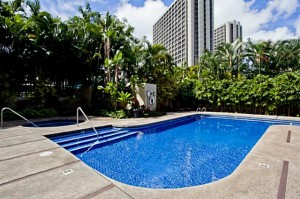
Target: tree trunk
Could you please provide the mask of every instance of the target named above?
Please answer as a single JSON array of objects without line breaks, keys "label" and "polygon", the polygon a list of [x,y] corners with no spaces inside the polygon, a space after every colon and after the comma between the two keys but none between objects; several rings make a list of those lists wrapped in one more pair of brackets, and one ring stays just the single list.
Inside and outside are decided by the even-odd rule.
[{"label": "tree trunk", "polygon": [[[110,39],[108,38],[106,38],[104,44],[104,60],[106,59],[110,59]],[[111,80],[111,73],[110,66],[108,66],[107,73],[107,79],[109,83]]]}]

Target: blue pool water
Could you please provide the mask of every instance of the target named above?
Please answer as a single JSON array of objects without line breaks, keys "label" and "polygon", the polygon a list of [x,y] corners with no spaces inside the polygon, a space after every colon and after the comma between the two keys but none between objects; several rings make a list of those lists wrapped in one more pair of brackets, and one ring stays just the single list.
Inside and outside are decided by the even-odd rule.
[{"label": "blue pool water", "polygon": [[[288,124],[291,122],[285,121],[271,121],[255,120],[249,121],[245,119],[221,117],[207,117],[193,116],[190,117],[145,127],[130,129],[119,129],[107,128],[98,130],[104,134],[111,131],[116,132],[122,132],[124,136],[129,133],[133,133],[129,138],[96,145],[87,152],[83,153],[86,149],[83,150],[75,148],[83,144],[79,143],[75,146],[71,145],[69,150],[88,165],[111,178],[124,183],[135,186],[153,188],[178,188],[194,186],[209,183],[224,178],[233,172],[261,137],[269,126],[275,124]],[[73,136],[77,139],[81,135],[92,136],[92,131],[80,132],[71,135],[58,136],[50,138],[55,141],[64,144],[68,147],[69,139],[65,143],[63,140],[68,139]]]}]

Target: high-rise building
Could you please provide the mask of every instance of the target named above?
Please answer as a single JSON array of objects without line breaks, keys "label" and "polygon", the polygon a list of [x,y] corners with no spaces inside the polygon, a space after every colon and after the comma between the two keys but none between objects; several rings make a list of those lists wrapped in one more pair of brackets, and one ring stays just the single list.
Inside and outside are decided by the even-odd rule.
[{"label": "high-rise building", "polygon": [[214,32],[214,39],[215,49],[219,46],[224,43],[233,43],[236,39],[240,38],[242,41],[242,26],[240,23],[240,22],[234,20],[233,22],[228,22],[217,28]]},{"label": "high-rise building", "polygon": [[168,9],[153,26],[153,44],[163,44],[174,59],[176,64],[180,65],[186,62],[189,66],[197,64],[199,58],[206,48],[212,52],[214,47],[213,41],[214,42],[214,0],[175,0]]}]

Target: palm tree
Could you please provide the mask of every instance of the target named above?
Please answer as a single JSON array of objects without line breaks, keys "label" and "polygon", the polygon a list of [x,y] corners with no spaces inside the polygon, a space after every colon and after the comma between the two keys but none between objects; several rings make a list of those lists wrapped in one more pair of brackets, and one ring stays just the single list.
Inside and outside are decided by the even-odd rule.
[{"label": "palm tree", "polygon": [[222,62],[227,65],[227,66],[231,71],[231,76],[232,78],[237,75],[238,71],[238,68],[241,63],[242,59],[242,48],[243,42],[239,39],[237,39],[237,40],[232,43],[233,44],[227,43],[221,46],[217,49],[217,53],[220,57],[221,62]]},{"label": "palm tree", "polygon": [[300,69],[300,64],[299,60],[300,54],[300,41],[299,39],[295,39],[293,40],[279,41],[274,44],[273,50],[272,52],[273,64],[279,73],[280,72],[291,71],[295,71]]},{"label": "palm tree", "polygon": [[258,74],[260,74],[264,71],[265,72],[267,72],[269,63],[270,61],[269,56],[270,58],[270,48],[269,46],[270,42],[263,42],[255,43],[250,40],[246,43],[245,54],[245,55],[248,59],[249,58],[252,63],[254,68],[258,69]]},{"label": "palm tree", "polygon": [[[131,42],[134,40],[132,35],[134,29],[129,25],[128,25],[126,21],[121,21],[116,18],[108,13],[107,13],[105,17],[101,20],[102,32],[103,42],[102,47],[103,45],[103,59],[110,59],[116,55],[118,51],[120,51],[124,54],[128,55],[128,53],[130,53]],[[119,65],[117,69],[115,65],[115,69],[108,67],[107,70],[107,81],[110,82],[111,80],[111,76],[112,70],[115,70],[115,77],[117,74],[116,70],[117,71],[120,69],[124,68],[123,66]]]},{"label": "palm tree", "polygon": [[151,81],[161,74],[158,73],[165,71],[166,70],[172,70],[173,61],[172,58],[164,46],[160,44],[156,44],[152,45],[149,41],[144,41],[144,45],[143,49],[144,53],[144,62],[141,64],[143,65],[142,69],[139,74],[140,74],[146,79],[151,82]]},{"label": "palm tree", "polygon": [[205,69],[209,70],[213,77],[216,78],[223,79],[226,71],[226,66],[225,68],[223,63],[222,65],[220,58],[220,54],[215,52],[213,53],[207,50],[205,50],[203,54],[200,58],[199,60],[199,64],[198,79],[200,79],[200,76],[203,70]]},{"label": "palm tree", "polygon": [[39,0],[34,0],[36,1],[27,1],[26,3],[28,7],[29,7],[32,14],[33,15],[37,16],[40,12],[40,8],[41,8]]},{"label": "palm tree", "polygon": [[[103,39],[104,59],[110,59],[111,49],[111,42],[116,35],[117,33],[114,28],[115,18],[111,15],[108,13],[107,12],[105,17],[101,22],[101,24],[103,28],[103,32],[102,35]],[[107,81],[110,82],[111,80],[111,69],[109,65],[107,68]]]}]

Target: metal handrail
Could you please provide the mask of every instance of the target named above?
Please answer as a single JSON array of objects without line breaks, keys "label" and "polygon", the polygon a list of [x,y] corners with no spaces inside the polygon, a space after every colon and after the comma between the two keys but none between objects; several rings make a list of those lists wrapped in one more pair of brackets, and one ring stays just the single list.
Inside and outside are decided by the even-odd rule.
[{"label": "metal handrail", "polygon": [[29,120],[27,119],[23,116],[15,111],[8,107],[5,107],[1,109],[1,126],[2,130],[4,128],[3,119],[3,114],[4,110],[8,110],[20,117],[26,121],[30,123],[35,127],[39,127],[38,126]]},{"label": "metal handrail", "polygon": [[96,132],[97,136],[97,142],[99,138],[99,133],[98,132],[94,127],[92,123],[88,118],[80,106],[79,108],[78,106],[77,111],[77,127],[79,127],[79,111],[81,111],[81,112],[85,118],[89,123],[93,130]]},{"label": "metal handrail", "polygon": [[199,106],[196,110],[196,112],[206,112],[206,108],[204,107],[201,109]]}]

